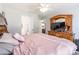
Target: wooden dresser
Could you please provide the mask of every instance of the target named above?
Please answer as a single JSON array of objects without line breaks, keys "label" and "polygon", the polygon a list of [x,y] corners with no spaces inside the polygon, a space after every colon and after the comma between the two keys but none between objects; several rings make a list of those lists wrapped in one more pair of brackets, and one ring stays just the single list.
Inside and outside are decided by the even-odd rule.
[{"label": "wooden dresser", "polygon": [[[55,16],[50,19],[50,27],[51,30],[49,31],[48,32],[49,35],[57,36],[58,37],[67,39],[73,41],[72,26],[72,15],[57,15]],[[56,19],[57,21],[59,19],[65,19],[65,23],[66,31],[65,32],[61,31],[63,32],[58,32],[56,31],[51,29],[52,24],[51,26],[51,24],[54,23],[55,23]]]},{"label": "wooden dresser", "polygon": [[66,33],[62,32],[58,32],[52,31],[48,31],[49,36],[50,35],[57,36],[58,37],[67,39],[73,41],[73,37],[72,33],[70,33],[64,32]]}]

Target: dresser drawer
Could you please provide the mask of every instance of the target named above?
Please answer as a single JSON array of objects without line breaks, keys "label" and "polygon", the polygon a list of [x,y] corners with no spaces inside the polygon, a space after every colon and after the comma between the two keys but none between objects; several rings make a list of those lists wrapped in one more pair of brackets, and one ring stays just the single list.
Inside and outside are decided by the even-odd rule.
[{"label": "dresser drawer", "polygon": [[48,31],[48,34],[53,36],[57,36],[58,37],[67,39],[73,41],[73,35],[69,33],[63,32],[58,32],[52,31]]}]

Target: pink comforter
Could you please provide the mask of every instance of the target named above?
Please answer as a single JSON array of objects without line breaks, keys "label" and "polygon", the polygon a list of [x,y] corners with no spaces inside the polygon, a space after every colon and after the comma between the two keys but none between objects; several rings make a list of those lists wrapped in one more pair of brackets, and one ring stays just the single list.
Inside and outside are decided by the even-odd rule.
[{"label": "pink comforter", "polygon": [[66,39],[60,38],[54,36],[50,36],[45,34],[30,34],[32,35],[28,35],[24,36],[25,40],[24,42],[20,42],[20,44],[14,48],[14,55],[46,55],[51,54],[55,55],[60,54],[72,54],[75,49],[76,51],[76,45],[70,41]]}]

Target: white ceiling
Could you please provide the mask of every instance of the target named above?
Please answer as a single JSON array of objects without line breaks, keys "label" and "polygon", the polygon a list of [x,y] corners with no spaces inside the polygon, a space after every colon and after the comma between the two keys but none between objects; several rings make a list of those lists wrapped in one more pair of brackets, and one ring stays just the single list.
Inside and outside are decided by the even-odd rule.
[{"label": "white ceiling", "polygon": [[[16,9],[20,11],[23,11],[28,12],[29,11],[35,13],[40,13],[39,6],[40,8],[40,3],[3,3],[5,4],[2,3],[3,8],[4,7],[8,7]],[[52,11],[57,9],[61,9],[66,7],[70,7],[68,8],[73,7],[75,6],[75,7],[79,6],[79,4],[75,3],[71,4],[73,3],[68,4],[70,3],[46,3],[50,6],[48,6],[49,10],[53,10]]]},{"label": "white ceiling", "polygon": [[7,7],[14,9],[17,9],[19,11],[23,11],[28,12],[29,11],[34,12],[38,13],[36,12],[39,12],[39,8],[37,8],[41,5],[36,3],[35,4],[33,3],[6,3],[1,5],[6,8]]},{"label": "white ceiling", "polygon": [[[24,10],[28,11],[26,10],[37,11],[38,11],[40,6],[40,3],[3,3],[5,4],[2,3],[3,6],[11,7],[21,10],[25,11]],[[66,4],[62,3],[48,3],[50,9],[51,7],[53,9],[66,6],[79,6],[79,4],[75,4],[74,2],[74,4],[70,3],[71,4],[64,3]]]}]

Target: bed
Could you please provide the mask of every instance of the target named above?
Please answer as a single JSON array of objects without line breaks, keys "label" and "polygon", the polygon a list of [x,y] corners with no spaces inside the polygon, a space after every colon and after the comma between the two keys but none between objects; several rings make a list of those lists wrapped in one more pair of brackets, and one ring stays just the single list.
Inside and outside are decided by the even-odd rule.
[{"label": "bed", "polygon": [[[68,55],[73,54],[76,50],[77,46],[72,42],[66,39],[57,37],[44,34],[40,33],[38,34],[33,34],[25,36],[24,37],[25,41],[18,46],[14,48],[14,54],[16,55],[20,54],[18,55],[52,55],[50,54],[55,55],[65,55],[63,54]],[[27,46],[27,47],[26,48],[26,46]]]},{"label": "bed", "polygon": [[1,39],[0,40],[0,55],[71,55],[76,51],[77,47],[74,43],[66,39],[53,36],[47,35],[46,34],[38,33],[27,35],[21,36],[23,35],[17,34],[13,35],[9,33],[4,33]]}]

